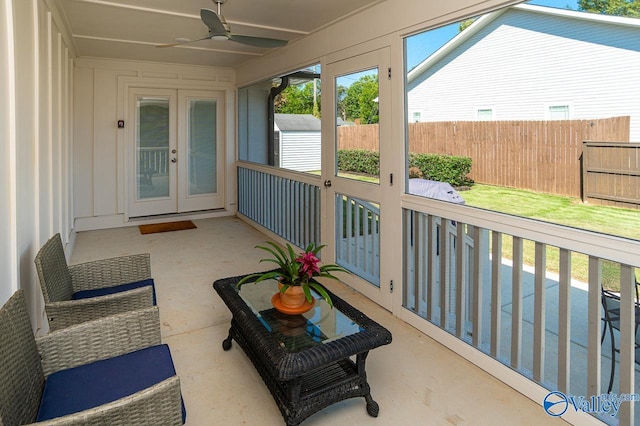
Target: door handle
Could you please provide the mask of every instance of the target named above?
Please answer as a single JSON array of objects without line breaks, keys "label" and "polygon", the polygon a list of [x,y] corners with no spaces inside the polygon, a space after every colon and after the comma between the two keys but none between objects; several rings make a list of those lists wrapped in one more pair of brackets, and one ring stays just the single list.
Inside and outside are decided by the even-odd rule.
[{"label": "door handle", "polygon": [[173,163],[176,163],[177,161],[177,160],[175,157],[171,159],[172,164]]},{"label": "door handle", "polygon": [[330,188],[332,184],[331,180],[325,180],[324,182],[324,186],[328,188],[329,186]]}]

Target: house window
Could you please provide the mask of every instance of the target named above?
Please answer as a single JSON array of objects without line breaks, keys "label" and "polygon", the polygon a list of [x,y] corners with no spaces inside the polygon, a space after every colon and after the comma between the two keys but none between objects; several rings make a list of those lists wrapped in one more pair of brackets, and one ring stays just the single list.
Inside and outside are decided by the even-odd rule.
[{"label": "house window", "polygon": [[487,108],[483,108],[485,109],[478,109],[477,112],[477,120],[482,121],[489,121],[493,120],[493,109]]},{"label": "house window", "polygon": [[553,105],[548,107],[548,112],[547,116],[549,120],[570,120],[570,112],[569,105]]}]

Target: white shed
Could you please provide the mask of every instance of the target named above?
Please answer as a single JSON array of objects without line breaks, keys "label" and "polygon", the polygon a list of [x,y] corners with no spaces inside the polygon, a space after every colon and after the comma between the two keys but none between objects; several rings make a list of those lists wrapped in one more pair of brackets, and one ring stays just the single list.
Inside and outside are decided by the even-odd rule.
[{"label": "white shed", "polygon": [[275,161],[280,167],[292,170],[305,172],[321,170],[321,120],[310,114],[275,114],[274,121],[275,143]]}]

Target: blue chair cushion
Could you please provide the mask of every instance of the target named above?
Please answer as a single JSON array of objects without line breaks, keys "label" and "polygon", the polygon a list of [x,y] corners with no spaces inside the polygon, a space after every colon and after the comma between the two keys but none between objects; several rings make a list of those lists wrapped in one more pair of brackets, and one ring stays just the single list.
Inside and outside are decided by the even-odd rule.
[{"label": "blue chair cushion", "polygon": [[[52,374],[46,379],[38,414],[37,421],[43,421],[93,408],[111,402],[138,392],[176,375],[168,345],[162,344],[112,358],[57,372]],[[186,413],[183,402],[182,407],[183,423],[186,418]]]},{"label": "blue chair cushion", "polygon": [[143,280],[115,286],[90,290],[85,290],[74,293],[72,297],[73,300],[84,299],[113,294],[135,289],[146,286],[151,286],[153,295],[153,305],[156,305],[156,298],[154,282],[155,281],[151,278]]}]

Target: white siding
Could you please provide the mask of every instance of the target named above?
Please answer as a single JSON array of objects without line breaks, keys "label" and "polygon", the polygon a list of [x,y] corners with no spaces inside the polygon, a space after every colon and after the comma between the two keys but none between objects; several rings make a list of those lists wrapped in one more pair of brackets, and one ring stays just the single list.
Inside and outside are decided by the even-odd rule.
[{"label": "white siding", "polygon": [[408,110],[422,110],[422,121],[476,120],[477,105],[495,105],[494,120],[545,120],[549,105],[571,105],[571,119],[601,118],[626,115],[631,115],[631,140],[640,141],[640,64],[640,29],[538,14],[513,9],[504,13],[412,82],[409,88]]},{"label": "white siding", "polygon": [[280,167],[292,170],[305,172],[321,170],[321,132],[280,132]]},{"label": "white siding", "polygon": [[0,192],[0,306],[19,287],[25,291],[33,327],[37,329],[43,326],[42,296],[33,264],[34,257],[41,244],[53,234],[59,232],[65,244],[69,242],[73,232],[73,218],[71,186],[72,109],[73,56],[68,36],[53,3],[42,0],[4,0],[0,4],[0,165],[2,186]]}]

